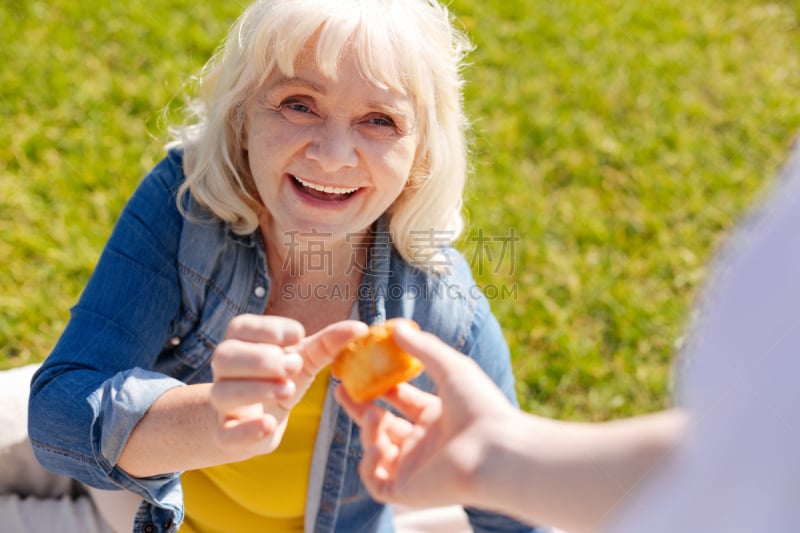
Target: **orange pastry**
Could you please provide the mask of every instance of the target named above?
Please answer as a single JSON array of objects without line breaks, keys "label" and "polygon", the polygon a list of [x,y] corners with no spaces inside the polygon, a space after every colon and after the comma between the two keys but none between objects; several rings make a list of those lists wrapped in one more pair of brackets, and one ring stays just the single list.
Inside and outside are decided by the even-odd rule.
[{"label": "orange pastry", "polygon": [[331,367],[332,374],[339,379],[350,397],[357,402],[371,401],[392,389],[397,384],[411,379],[422,372],[423,366],[420,361],[398,347],[392,338],[392,330],[394,325],[401,320],[408,322],[414,327],[420,329],[415,322],[405,319],[390,319],[384,323],[371,326],[367,334],[351,339],[334,360]]}]

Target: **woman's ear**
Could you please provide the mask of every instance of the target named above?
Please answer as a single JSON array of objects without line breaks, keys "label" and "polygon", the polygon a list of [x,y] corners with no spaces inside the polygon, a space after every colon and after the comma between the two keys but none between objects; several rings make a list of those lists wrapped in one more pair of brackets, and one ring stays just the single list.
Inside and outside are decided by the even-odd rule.
[{"label": "woman's ear", "polygon": [[418,189],[423,187],[431,177],[431,171],[428,163],[427,156],[421,156],[419,154],[413,164],[405,185],[404,191],[411,189]]},{"label": "woman's ear", "polygon": [[245,152],[248,151],[248,137],[247,119],[246,114],[242,121],[242,126],[239,134],[240,136],[240,144],[242,148]]},{"label": "woman's ear", "polygon": [[244,151],[248,151],[248,131],[246,102],[238,102],[232,109],[229,114],[228,129],[231,135],[236,135],[238,138],[239,144]]}]

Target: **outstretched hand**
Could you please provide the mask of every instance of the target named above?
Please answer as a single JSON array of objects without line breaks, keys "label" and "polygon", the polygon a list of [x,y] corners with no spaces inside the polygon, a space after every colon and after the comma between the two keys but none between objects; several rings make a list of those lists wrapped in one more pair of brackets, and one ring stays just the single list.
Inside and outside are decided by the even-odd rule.
[{"label": "outstretched hand", "polygon": [[356,321],[345,321],[334,324],[307,338],[300,322],[276,316],[242,315],[231,320],[227,330],[225,340],[218,345],[212,360],[214,380],[211,392],[211,402],[218,415],[218,438],[223,447],[240,452],[244,458],[273,451],[280,443],[291,409],[298,403],[310,386],[318,372],[331,362],[345,342],[354,336],[365,332],[367,325]]},{"label": "outstretched hand", "polygon": [[475,498],[474,484],[477,470],[483,466],[485,435],[491,435],[495,428],[506,423],[517,412],[503,394],[473,361],[452,349],[433,335],[418,331],[402,323],[394,329],[393,338],[400,347],[421,360],[438,388],[439,397],[424,392],[406,383],[401,384],[381,398],[404,416],[399,417],[375,404],[360,404],[353,401],[341,386],[336,389],[336,397],[347,412],[361,427],[364,456],[360,465],[360,474],[370,494],[379,501],[429,506],[479,503],[471,501]]}]

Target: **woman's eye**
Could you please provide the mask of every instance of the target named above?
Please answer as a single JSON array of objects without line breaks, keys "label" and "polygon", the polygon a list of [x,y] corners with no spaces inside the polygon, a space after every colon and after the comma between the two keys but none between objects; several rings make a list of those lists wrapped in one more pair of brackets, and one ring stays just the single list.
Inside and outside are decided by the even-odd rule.
[{"label": "woman's eye", "polygon": [[391,127],[395,127],[395,123],[390,117],[383,115],[374,116],[369,118],[367,122],[372,125],[381,126]]},{"label": "woman's eye", "polygon": [[303,113],[310,113],[311,109],[305,104],[297,100],[290,100],[284,101],[281,105],[282,108]]}]

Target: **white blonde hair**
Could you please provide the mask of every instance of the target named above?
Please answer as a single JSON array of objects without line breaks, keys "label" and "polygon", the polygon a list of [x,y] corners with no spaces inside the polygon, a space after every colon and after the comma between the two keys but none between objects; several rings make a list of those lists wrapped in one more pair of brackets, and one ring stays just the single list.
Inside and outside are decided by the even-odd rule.
[{"label": "white blonde hair", "polygon": [[[320,69],[326,76],[335,77],[340,55],[352,45],[360,72],[372,83],[408,94],[414,102],[418,125],[418,147],[407,184],[390,209],[389,231],[396,248],[407,261],[430,254],[446,237],[453,242],[463,229],[461,207],[468,160],[466,136],[467,123],[462,104],[461,62],[472,46],[465,35],[453,27],[449,12],[435,0],[259,0],[251,4],[232,27],[226,41],[205,66],[200,76],[198,97],[193,106],[195,122],[174,130],[175,142],[184,146],[186,179],[178,194],[178,206],[187,191],[215,216],[231,224],[233,231],[244,234],[257,230],[260,201],[253,182],[243,144],[245,120],[244,104],[276,68],[289,77],[293,74],[295,60],[312,37],[317,39],[316,58]],[[424,242],[418,236],[436,231],[436,240]]]}]

